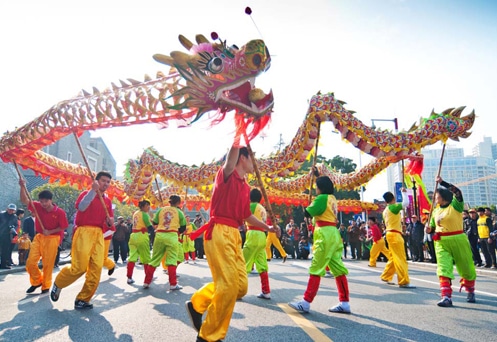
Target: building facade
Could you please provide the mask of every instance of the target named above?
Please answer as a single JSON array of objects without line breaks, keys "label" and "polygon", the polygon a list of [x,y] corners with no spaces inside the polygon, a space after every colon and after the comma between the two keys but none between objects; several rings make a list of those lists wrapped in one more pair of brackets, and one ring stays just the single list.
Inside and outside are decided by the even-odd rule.
[{"label": "building facade", "polygon": [[[111,173],[113,179],[116,179],[116,163],[112,155],[108,149],[102,138],[98,137],[95,138],[91,137],[90,132],[86,131],[78,138],[82,147],[89,165],[92,171],[97,172],[105,170]],[[63,160],[86,167],[84,160],[74,136],[69,135],[42,149],[42,151]],[[19,195],[19,178],[13,164],[2,162],[0,166],[0,175],[2,175],[2,179],[5,183],[0,194],[0,208],[5,207],[10,203],[20,204]],[[24,170],[20,169],[23,176],[27,181],[27,187],[29,191],[48,182],[48,178],[37,175],[30,169]]]},{"label": "building facade", "polygon": [[[463,148],[452,146],[447,143],[442,163],[441,176],[443,179],[459,187],[463,193],[464,200],[468,207],[486,206],[490,206],[497,203],[497,169],[496,165],[497,155],[497,144],[493,143],[491,137],[484,137],[482,141],[472,149],[470,155],[465,155]],[[433,191],[435,184],[435,179],[438,173],[442,151],[442,148],[428,148],[421,151],[424,156],[424,166],[422,177],[428,192]],[[393,165],[387,170],[389,187],[394,189],[394,183],[401,181],[401,173],[397,165]]]}]

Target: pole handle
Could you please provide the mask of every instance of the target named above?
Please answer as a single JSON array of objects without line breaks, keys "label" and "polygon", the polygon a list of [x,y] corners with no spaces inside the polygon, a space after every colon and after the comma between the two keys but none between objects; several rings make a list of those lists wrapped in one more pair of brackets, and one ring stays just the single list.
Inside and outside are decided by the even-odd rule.
[{"label": "pole handle", "polygon": [[[43,232],[46,232],[46,230],[39,216],[38,212],[34,204],[32,206],[37,222],[39,222]],[[24,182],[22,188],[22,189],[27,195],[28,199],[30,203],[33,203],[30,193],[29,193],[25,184]],[[25,180],[21,173],[17,164],[14,160],[13,163],[17,172],[19,179],[23,179]]]}]

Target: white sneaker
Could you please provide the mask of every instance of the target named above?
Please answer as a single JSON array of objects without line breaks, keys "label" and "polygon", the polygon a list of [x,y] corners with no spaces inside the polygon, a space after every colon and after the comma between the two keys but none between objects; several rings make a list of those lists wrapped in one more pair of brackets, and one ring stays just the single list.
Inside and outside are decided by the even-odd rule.
[{"label": "white sneaker", "polygon": [[197,264],[197,263],[194,259],[192,262],[193,264]]},{"label": "white sneaker", "polygon": [[268,293],[266,294],[261,292],[258,296],[257,294],[257,298],[265,299],[267,300],[271,299],[270,293]]},{"label": "white sneaker", "polygon": [[258,274],[257,270],[255,269],[254,269],[249,273],[254,274]]},{"label": "white sneaker", "polygon": [[143,286],[144,289],[148,289],[150,286],[150,284],[146,283],[144,283]]},{"label": "white sneaker", "polygon": [[128,278],[127,280],[127,284],[131,284],[135,283],[135,282],[132,278]]},{"label": "white sneaker", "polygon": [[189,260],[185,260],[184,262],[185,264],[189,264]]},{"label": "white sneaker", "polygon": [[174,286],[170,286],[170,291],[174,291],[183,289],[183,287],[178,284]]},{"label": "white sneaker", "polygon": [[310,303],[304,300],[303,300],[296,302],[292,302],[288,303],[289,306],[299,312],[304,313],[309,313],[310,307]]},{"label": "white sneaker", "polygon": [[330,271],[326,271],[325,276],[323,277],[328,278],[332,278],[333,276],[331,272]]},{"label": "white sneaker", "polygon": [[335,306],[328,309],[329,312],[338,313],[350,314],[351,313],[350,306],[349,302],[340,302],[339,304]]}]

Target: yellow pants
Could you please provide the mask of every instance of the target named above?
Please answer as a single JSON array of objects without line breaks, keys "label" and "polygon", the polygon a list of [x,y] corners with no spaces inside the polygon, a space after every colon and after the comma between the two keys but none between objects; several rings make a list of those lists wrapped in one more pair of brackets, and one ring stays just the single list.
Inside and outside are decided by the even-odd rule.
[{"label": "yellow pants", "polygon": [[115,262],[111,259],[108,257],[111,240],[112,239],[105,239],[104,242],[104,252],[103,256],[104,260],[103,263],[103,267],[104,267],[109,270],[115,267]]},{"label": "yellow pants", "polygon": [[389,254],[390,254],[388,249],[383,238],[382,238],[376,242],[374,242],[370,251],[370,254],[369,265],[373,267],[376,267],[376,262],[378,257],[382,252],[389,261]]},{"label": "yellow pants", "polygon": [[286,257],[288,255],[287,254],[281,244],[280,241],[276,235],[276,233],[268,232],[268,234],[266,240],[266,253],[267,259],[272,259],[272,254],[271,245],[273,245],[277,248],[279,252],[282,257]]},{"label": "yellow pants", "polygon": [[67,266],[60,271],[55,280],[55,284],[60,288],[64,288],[70,285],[86,273],[86,279],[82,289],[76,297],[76,300],[81,300],[89,302],[96,291],[100,281],[101,272],[103,265],[104,255],[104,241],[101,227],[79,226],[75,232],[72,243],[71,256],[72,258],[70,266]]},{"label": "yellow pants", "polygon": [[206,317],[199,333],[200,337],[208,341],[215,341],[225,338],[237,298],[241,298],[247,293],[248,281],[241,245],[241,237],[238,229],[222,224],[215,224],[213,231],[211,240],[204,240],[205,252],[212,275],[213,282],[206,285],[201,288],[194,293],[191,299],[194,309],[198,312],[202,313],[206,312]]},{"label": "yellow pants", "polygon": [[[43,290],[51,288],[52,282],[52,274],[55,261],[60,240],[60,235],[49,235],[47,236],[37,233],[31,245],[29,255],[26,264],[26,269],[30,277],[30,285],[35,286],[42,285],[41,289]],[[41,257],[42,261],[43,269],[41,272],[39,268],[38,263]]]},{"label": "yellow pants", "polygon": [[387,232],[386,237],[388,243],[389,249],[389,259],[382,274],[381,275],[381,279],[388,282],[392,281],[394,274],[397,273],[398,283],[400,285],[404,285],[410,283],[408,272],[408,265],[407,263],[404,245],[404,239],[400,233],[392,232]]}]

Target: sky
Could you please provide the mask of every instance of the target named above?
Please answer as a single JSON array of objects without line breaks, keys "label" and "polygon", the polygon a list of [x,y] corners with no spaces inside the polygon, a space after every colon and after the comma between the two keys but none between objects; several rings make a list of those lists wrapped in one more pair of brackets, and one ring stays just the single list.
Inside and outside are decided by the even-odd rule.
[{"label": "sky", "polygon": [[[145,74],[154,75],[159,71],[167,72],[167,67],[154,61],[152,57],[155,53],[168,54],[175,50],[186,52],[178,40],[179,33],[193,41],[196,34],[203,34],[208,38],[213,30],[229,44],[243,45],[251,39],[264,39],[272,56],[271,68],[255,82],[264,91],[274,90],[275,103],[272,121],[263,136],[255,139],[251,146],[259,157],[275,151],[280,139],[288,145],[305,118],[309,99],[317,92],[334,92],[337,98],[347,103],[346,108],[356,112],[355,116],[369,126],[374,119],[398,120],[400,130],[407,129],[434,110],[440,112],[448,108],[466,106],[465,115],[474,109],[477,116],[472,136],[452,145],[465,148],[467,152],[487,135],[496,143],[497,84],[497,1],[429,0],[334,0],[283,1],[195,0],[177,2],[149,0],[136,1],[120,0],[68,2],[56,1],[2,0],[0,4],[0,39],[2,50],[0,57],[0,97],[1,111],[0,132],[11,131],[33,120],[56,103],[73,97],[82,89],[90,91],[94,86],[102,90],[121,79],[142,79]],[[189,127],[179,129],[173,124],[161,131],[153,124],[93,131],[91,136],[101,136],[117,162],[117,174],[122,175],[127,160],[139,157],[145,148],[153,146],[167,159],[186,165],[195,165],[219,159],[227,150],[233,139],[233,118],[229,116],[221,125],[210,128],[208,117]],[[318,153],[330,159],[337,155],[352,159],[359,165],[364,165],[372,159],[341,139],[330,122],[322,126]],[[367,184],[363,199],[371,201],[389,189],[383,172]],[[393,121],[375,122],[380,128],[393,130]],[[244,14],[246,5],[252,8],[252,16]]]}]

